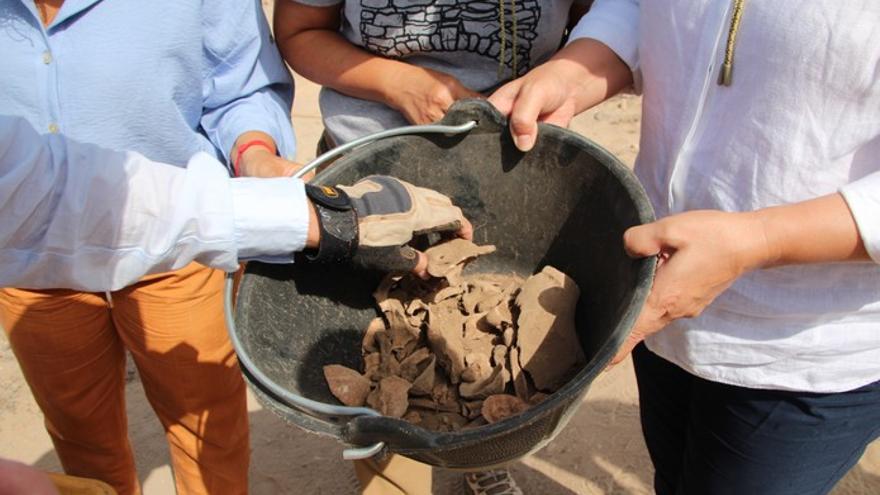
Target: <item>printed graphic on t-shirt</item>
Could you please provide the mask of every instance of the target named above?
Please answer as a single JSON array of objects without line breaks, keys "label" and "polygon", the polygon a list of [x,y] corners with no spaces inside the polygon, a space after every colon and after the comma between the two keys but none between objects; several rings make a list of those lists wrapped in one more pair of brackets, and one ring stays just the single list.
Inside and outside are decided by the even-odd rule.
[{"label": "printed graphic on t-shirt", "polygon": [[541,10],[538,0],[503,0],[494,2],[477,0],[361,0],[360,32],[365,48],[373,52],[387,57],[398,58],[414,53],[464,51],[473,52],[502,61],[508,67],[521,74],[529,68],[531,48],[536,37]]}]

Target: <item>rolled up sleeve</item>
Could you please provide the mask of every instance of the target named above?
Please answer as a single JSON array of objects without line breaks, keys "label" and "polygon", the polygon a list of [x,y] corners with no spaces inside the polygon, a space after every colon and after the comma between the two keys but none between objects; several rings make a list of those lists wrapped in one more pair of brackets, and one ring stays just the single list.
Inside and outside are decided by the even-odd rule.
[{"label": "rolled up sleeve", "polygon": [[227,0],[214,3],[206,10],[203,23],[207,74],[203,86],[203,113],[201,124],[208,137],[221,151],[229,163],[229,154],[237,138],[246,131],[260,131],[272,136],[282,157],[292,159],[295,154],[295,140],[290,119],[290,112],[293,96],[293,83],[270,33],[259,2],[255,0]]},{"label": "rolled up sleeve", "polygon": [[875,263],[880,263],[880,172],[876,172],[843,186],[840,190],[848,205],[856,223],[862,240],[869,255]]},{"label": "rolled up sleeve", "polygon": [[569,43],[577,39],[590,38],[602,42],[614,51],[629,67],[634,72],[638,71],[639,62],[638,44],[639,38],[639,0],[596,0],[587,14],[583,16],[573,29],[569,38]]}]

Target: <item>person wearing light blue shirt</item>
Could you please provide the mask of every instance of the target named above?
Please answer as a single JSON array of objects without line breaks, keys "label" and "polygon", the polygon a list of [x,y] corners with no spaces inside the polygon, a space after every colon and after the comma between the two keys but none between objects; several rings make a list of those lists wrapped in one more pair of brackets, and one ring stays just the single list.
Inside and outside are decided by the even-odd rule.
[{"label": "person wearing light blue shirt", "polygon": [[[185,167],[193,155],[207,154],[221,171],[225,163],[232,175],[289,175],[297,166],[288,160],[296,150],[289,114],[293,84],[272,40],[258,0],[216,0],[211,2],[115,0],[5,0],[0,3],[0,113],[25,118],[39,133],[56,134],[109,149],[132,151],[154,160]],[[124,401],[126,350],[139,370],[147,395],[167,434],[178,493],[246,492],[249,450],[245,389],[221,317],[223,273],[194,263],[173,272],[151,275],[130,288],[112,292],[41,291],[9,288],[0,290],[0,319],[44,417],[58,455],[68,473],[105,480],[122,494],[140,491],[126,428]],[[176,225],[156,221],[157,236]],[[177,194],[182,209],[195,199]],[[88,222],[72,222],[67,229],[86,229]],[[94,196],[81,198],[84,203],[104,200]],[[79,194],[93,194],[96,189],[85,188]],[[95,269],[89,265],[78,265],[75,270]]]},{"label": "person wearing light blue shirt", "polygon": [[[230,178],[215,159],[202,152],[192,156],[185,169],[151,161],[137,153],[110,150],[65,138],[64,134],[38,134],[24,118],[0,115],[0,199],[0,285],[18,285],[36,288],[63,287],[92,291],[123,288],[147,274],[185,265],[193,260],[228,271],[237,270],[239,260],[257,257],[283,263],[292,262],[292,252],[310,249],[312,262],[346,263],[380,271],[412,271],[416,276],[427,277],[427,256],[407,245],[415,232],[448,230],[472,240],[473,228],[447,196],[385,176],[368,176],[351,187],[312,186],[287,176],[272,179]],[[0,458],[0,492],[5,494],[58,495],[44,473],[16,462]],[[332,212],[320,199],[331,190]],[[209,491],[226,493],[225,485]],[[327,247],[325,235],[333,237]],[[85,489],[82,477],[76,482]],[[97,404],[86,401],[87,409]]]}]

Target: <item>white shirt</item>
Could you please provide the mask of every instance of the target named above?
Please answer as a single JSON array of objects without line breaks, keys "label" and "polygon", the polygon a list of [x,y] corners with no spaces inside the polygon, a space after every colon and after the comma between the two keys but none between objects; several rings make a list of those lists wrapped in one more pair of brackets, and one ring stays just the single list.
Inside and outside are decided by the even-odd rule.
[{"label": "white shirt", "polygon": [[[880,28],[880,4],[874,0],[747,0],[735,48],[733,82],[729,88],[716,84],[727,40],[733,2],[702,0],[599,0],[575,29],[572,38],[591,37],[608,45],[632,68],[644,94],[640,150],[635,169],[660,217],[687,210],[706,209],[745,211],[802,201],[840,191],[846,199],[871,258],[880,264]],[[880,380],[880,266],[871,262],[791,266],[761,270],[745,275],[696,318],[679,320],[648,340],[648,348],[694,374],[715,381],[748,387],[821,392],[845,391]]]},{"label": "white shirt", "polygon": [[23,118],[0,115],[0,286],[28,288],[70,288],[89,291],[116,290],[134,282],[146,274],[177,269],[194,260],[227,271],[237,270],[239,259],[270,256],[274,261],[291,261],[292,253],[304,248],[308,229],[308,210],[302,182],[294,179],[230,179],[225,167],[205,153],[196,154],[184,168],[152,162],[137,153],[113,151],[69,140],[60,135],[40,135]]}]

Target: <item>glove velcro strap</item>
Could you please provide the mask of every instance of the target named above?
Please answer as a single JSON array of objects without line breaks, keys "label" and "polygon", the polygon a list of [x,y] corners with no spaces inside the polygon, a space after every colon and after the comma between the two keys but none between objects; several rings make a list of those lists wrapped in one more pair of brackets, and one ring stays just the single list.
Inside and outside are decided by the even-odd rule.
[{"label": "glove velcro strap", "polygon": [[[320,240],[317,252],[307,255],[307,259],[313,262],[341,263],[350,261],[358,246],[358,215],[351,207],[347,197],[344,192],[337,189],[324,186],[320,188],[310,185],[306,185],[306,193],[312,201],[316,211],[320,230]],[[340,194],[327,194],[335,192]]]},{"label": "glove velcro strap", "polygon": [[365,246],[360,246],[352,259],[352,264],[363,269],[395,273],[406,273],[415,269],[419,259],[417,251],[409,246],[385,246],[381,247]]}]

